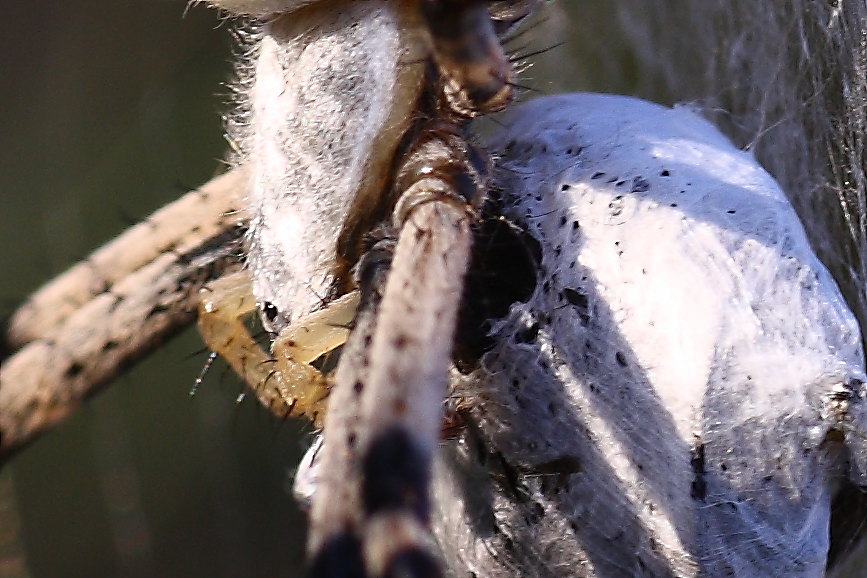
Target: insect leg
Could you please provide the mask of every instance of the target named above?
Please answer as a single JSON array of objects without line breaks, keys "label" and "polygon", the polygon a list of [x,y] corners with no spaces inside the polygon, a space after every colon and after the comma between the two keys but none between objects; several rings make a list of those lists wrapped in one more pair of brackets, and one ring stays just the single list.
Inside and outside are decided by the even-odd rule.
[{"label": "insect leg", "polygon": [[192,253],[212,243],[214,239],[240,224],[244,219],[241,213],[243,182],[247,178],[242,169],[218,177],[157,211],[142,222],[129,229],[42,287],[27,299],[10,319],[8,333],[5,337],[11,347],[17,348],[37,339],[50,338],[60,331],[67,319],[98,297],[168,254]]},{"label": "insect leg", "polygon": [[249,333],[243,322],[243,318],[258,311],[247,272],[242,271],[233,275],[216,280],[200,291],[201,302],[199,307],[198,328],[208,346],[215,352],[220,354],[233,369],[252,389],[261,403],[281,418],[306,416],[319,426],[328,390],[327,378],[310,363],[319,357],[343,344],[358,301],[358,292],[353,292],[337,300],[324,309],[296,321],[273,343],[274,357],[264,351]]}]

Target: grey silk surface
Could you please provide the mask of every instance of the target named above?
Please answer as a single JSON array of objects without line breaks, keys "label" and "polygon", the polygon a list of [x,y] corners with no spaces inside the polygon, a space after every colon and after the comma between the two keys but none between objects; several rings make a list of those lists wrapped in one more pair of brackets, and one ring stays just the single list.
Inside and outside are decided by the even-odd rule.
[{"label": "grey silk surface", "polygon": [[539,99],[517,110],[491,148],[499,157],[497,180],[508,198],[506,216],[525,227],[542,246],[537,288],[527,303],[517,303],[494,330],[498,345],[483,360],[483,368],[455,382],[455,393],[472,402],[474,422],[459,439],[448,442],[438,468],[436,532],[455,576],[669,576],[824,576],[831,494],[841,476],[865,484],[863,361],[858,327],[829,274],[812,253],[798,219],[778,186],[750,155],[734,148],[714,127],[687,109],[669,109],[633,99],[599,95],[565,95]]}]

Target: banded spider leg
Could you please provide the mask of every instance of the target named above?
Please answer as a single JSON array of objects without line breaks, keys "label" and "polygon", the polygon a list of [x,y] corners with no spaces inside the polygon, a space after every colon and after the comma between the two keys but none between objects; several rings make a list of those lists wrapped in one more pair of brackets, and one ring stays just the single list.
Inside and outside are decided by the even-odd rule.
[{"label": "banded spider leg", "polygon": [[[313,576],[326,576],[353,561],[370,576],[435,575],[438,562],[426,527],[429,521],[428,486],[431,463],[439,437],[457,312],[469,255],[475,211],[485,191],[485,160],[466,144],[465,119],[442,107],[421,132],[412,152],[407,155],[394,185],[404,191],[394,211],[393,226],[400,232],[389,274],[362,271],[363,306],[339,367],[325,425],[326,438],[321,457],[322,478],[312,504],[310,543]],[[373,259],[375,266],[382,268],[383,259]]]}]

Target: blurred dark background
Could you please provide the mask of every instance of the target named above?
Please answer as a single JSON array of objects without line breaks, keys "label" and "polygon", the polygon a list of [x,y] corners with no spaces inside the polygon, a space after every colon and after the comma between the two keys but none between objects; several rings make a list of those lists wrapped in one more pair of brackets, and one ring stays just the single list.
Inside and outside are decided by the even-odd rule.
[{"label": "blurred dark background", "polygon": [[[218,365],[194,398],[187,395],[205,360],[200,339],[190,330],[87,405],[79,414],[22,452],[0,474],[0,577],[149,576],[293,576],[300,562],[304,520],[287,492],[291,471],[303,452],[303,423],[277,423],[252,402],[234,403],[241,386]],[[184,1],[52,1],[40,3],[4,2],[0,31],[0,242],[6,249],[0,257],[0,297],[4,314],[33,289],[149,213],[213,176],[225,151],[220,119],[231,69],[231,36],[214,11],[202,6],[187,9]]]},{"label": "blurred dark background", "polygon": [[[22,452],[0,472],[0,577],[207,576],[299,576],[305,522],[290,496],[291,475],[308,441],[306,426],[300,422],[278,423],[250,400],[235,404],[242,386],[218,365],[194,397],[188,395],[206,357],[196,333],[189,330],[96,398],[71,419]],[[220,119],[228,91],[223,84],[231,75],[231,34],[216,12],[203,6],[188,8],[183,0],[48,0],[40,3],[3,2],[0,32],[0,228],[0,313],[7,314],[31,291],[138,220],[216,174],[225,151]],[[613,16],[595,8],[600,2],[568,3],[564,0],[548,11],[541,40],[531,44],[531,50],[567,42],[536,59],[541,63],[525,73],[523,82],[543,94],[573,88],[629,92],[606,78],[604,67],[594,66],[594,53],[614,46],[584,46],[563,11],[582,10],[573,20],[583,26],[604,26]]]}]

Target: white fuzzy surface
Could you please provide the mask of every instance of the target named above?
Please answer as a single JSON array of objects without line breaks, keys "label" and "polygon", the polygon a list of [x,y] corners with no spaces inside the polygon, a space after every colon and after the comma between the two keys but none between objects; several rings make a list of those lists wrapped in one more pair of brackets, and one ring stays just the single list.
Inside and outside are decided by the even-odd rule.
[{"label": "white fuzzy surface", "polygon": [[604,91],[623,91],[673,102],[693,102],[741,147],[753,150],[762,164],[779,180],[801,218],[818,254],[831,270],[861,322],[867,321],[867,220],[867,157],[865,153],[867,117],[867,2],[843,0],[826,2],[795,0],[788,2],[744,0],[618,0],[605,3],[606,25],[586,27],[576,20],[574,38],[588,36],[580,42],[599,43],[602,60],[582,64],[603,69],[608,79]]},{"label": "white fuzzy surface", "polygon": [[273,304],[280,315],[268,328],[277,331],[292,321],[322,307],[330,296],[337,264],[338,239],[358,199],[370,197],[370,205],[383,193],[384,174],[415,101],[409,85],[421,59],[406,45],[412,27],[406,12],[394,8],[387,0],[358,0],[335,12],[328,4],[264,24],[239,72],[238,92],[239,110],[230,121],[230,134],[240,150],[240,160],[251,176],[248,199],[251,215],[248,258],[257,302]]},{"label": "white fuzzy surface", "polygon": [[[626,92],[667,102],[692,102],[741,147],[754,151],[760,162],[778,179],[801,219],[818,255],[828,267],[860,322],[867,322],[867,151],[865,139],[867,120],[867,3],[860,1],[815,2],[808,0],[787,2],[743,0],[619,0],[604,2],[589,1],[580,3],[559,3],[577,16],[566,38],[573,51],[579,44],[594,55],[577,63],[568,78],[583,78],[576,86],[609,92]],[[862,533],[862,540],[841,531],[835,538],[835,576],[861,577],[867,564],[867,540],[863,540],[867,501],[855,488],[835,506],[835,526]]]},{"label": "white fuzzy surface", "polygon": [[499,343],[484,359],[484,368],[457,386],[458,393],[477,400],[475,428],[451,445],[440,466],[438,535],[458,576],[462,567],[481,576],[824,576],[832,482],[845,465],[831,431],[843,432],[851,457],[851,476],[859,481],[865,473],[863,361],[859,328],[829,274],[812,252],[800,222],[777,184],[750,155],[737,149],[709,123],[685,108],[669,109],[630,98],[583,94],[539,99],[518,109],[491,147],[499,152],[498,181],[510,200],[507,216],[526,227],[543,248],[537,289],[527,303],[517,304],[494,331]]}]

